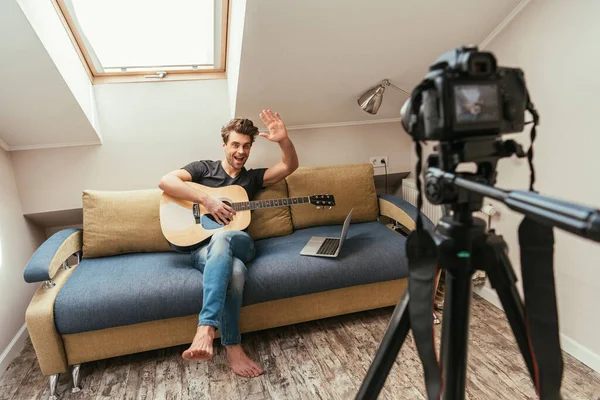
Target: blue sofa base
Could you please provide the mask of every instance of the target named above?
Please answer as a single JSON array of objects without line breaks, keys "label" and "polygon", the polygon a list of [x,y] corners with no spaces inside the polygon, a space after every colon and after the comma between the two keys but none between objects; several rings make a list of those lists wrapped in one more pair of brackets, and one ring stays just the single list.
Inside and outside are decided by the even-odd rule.
[{"label": "blue sofa base", "polygon": [[[57,296],[54,308],[56,328],[61,335],[73,334],[164,319],[188,316],[199,313],[202,305],[202,273],[193,267],[189,254],[165,252],[161,253],[140,253],[89,259],[83,259]],[[351,225],[339,257],[335,259],[301,256],[299,252],[311,236],[329,236],[340,237],[341,225],[321,226],[298,230],[287,236],[266,239],[257,241],[257,256],[248,266],[248,274],[244,294],[244,306],[286,298],[360,285],[404,278],[408,275],[404,246],[406,239],[377,221]]]}]

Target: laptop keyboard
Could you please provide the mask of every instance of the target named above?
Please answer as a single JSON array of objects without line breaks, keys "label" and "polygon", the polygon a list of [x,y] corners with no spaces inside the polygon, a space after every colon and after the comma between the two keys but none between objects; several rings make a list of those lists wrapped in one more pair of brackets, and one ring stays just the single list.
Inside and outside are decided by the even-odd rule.
[{"label": "laptop keyboard", "polygon": [[330,238],[326,238],[320,247],[317,252],[317,254],[332,255],[334,255],[338,248],[340,243],[340,239]]}]

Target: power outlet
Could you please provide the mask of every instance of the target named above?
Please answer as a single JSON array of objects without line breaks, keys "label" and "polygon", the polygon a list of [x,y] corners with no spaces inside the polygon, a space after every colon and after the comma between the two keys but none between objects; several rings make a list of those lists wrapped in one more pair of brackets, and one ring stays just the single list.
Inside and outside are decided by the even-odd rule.
[{"label": "power outlet", "polygon": [[386,167],[384,166],[388,165],[388,157],[386,156],[374,156],[376,157],[371,157],[370,156],[369,161],[375,168],[380,167]]}]

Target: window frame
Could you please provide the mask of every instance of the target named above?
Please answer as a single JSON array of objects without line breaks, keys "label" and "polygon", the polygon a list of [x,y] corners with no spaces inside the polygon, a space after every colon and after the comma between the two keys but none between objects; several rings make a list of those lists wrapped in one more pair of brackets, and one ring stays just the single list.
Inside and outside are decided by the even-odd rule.
[{"label": "window frame", "polygon": [[177,81],[186,80],[226,79],[227,67],[228,30],[230,17],[229,12],[230,4],[230,0],[220,0],[222,4],[221,29],[221,47],[220,62],[221,68],[217,69],[208,69],[191,71],[187,70],[183,71],[165,71],[168,73],[163,77],[158,77],[157,71],[143,71],[109,72],[99,73],[95,71],[88,53],[79,34],[63,0],[51,0],[52,3],[75,49],[92,84],[139,82]]}]

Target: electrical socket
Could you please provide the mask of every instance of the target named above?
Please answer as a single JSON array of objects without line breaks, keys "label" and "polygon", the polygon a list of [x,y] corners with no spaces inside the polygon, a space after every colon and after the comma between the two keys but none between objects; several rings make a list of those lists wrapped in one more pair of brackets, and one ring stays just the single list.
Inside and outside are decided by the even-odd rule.
[{"label": "electrical socket", "polygon": [[373,157],[369,157],[369,161],[375,168],[378,167],[386,167],[384,166],[388,165],[388,157],[386,156],[377,156]]}]

